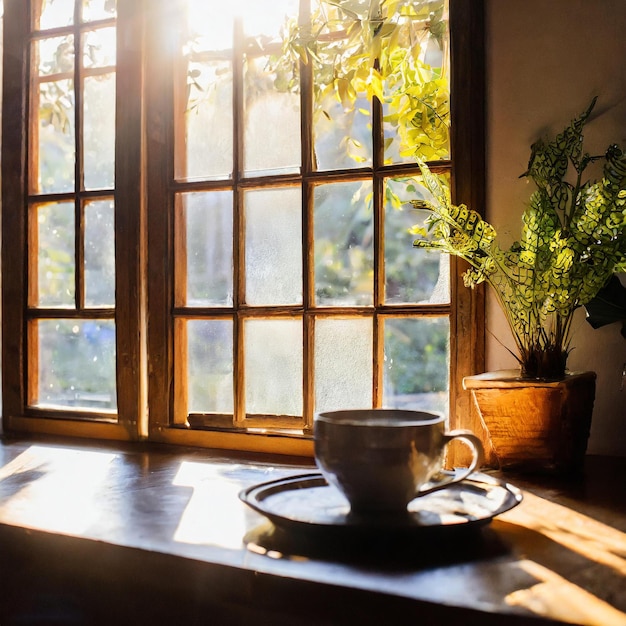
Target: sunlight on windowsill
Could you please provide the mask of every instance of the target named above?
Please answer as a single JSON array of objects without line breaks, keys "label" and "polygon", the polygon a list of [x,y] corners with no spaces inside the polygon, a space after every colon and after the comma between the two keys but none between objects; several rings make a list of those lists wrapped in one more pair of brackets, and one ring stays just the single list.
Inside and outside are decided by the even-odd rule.
[{"label": "sunlight on windowsill", "polygon": [[540,533],[564,547],[592,561],[613,569],[616,573],[626,576],[626,533],[618,530],[562,505],[550,501],[524,491],[523,505],[498,517],[503,521],[509,522]]},{"label": "sunlight on windowsill", "polygon": [[174,536],[174,540],[182,543],[216,545],[224,548],[241,549],[242,538],[246,531],[245,512],[237,497],[242,485],[225,477],[223,469],[209,464],[184,461],[181,465],[172,483],[174,486],[189,487],[193,489],[192,495],[182,515]]},{"label": "sunlight on windowsill", "polygon": [[[525,491],[522,505],[500,516],[500,521],[518,526],[523,532],[534,531],[563,548],[588,560],[591,568],[598,564],[612,570],[620,576],[626,576],[626,533],[620,531],[569,508]],[[518,563],[518,567],[535,578],[538,582],[530,587],[512,592],[504,599],[507,604],[527,609],[536,614],[555,619],[592,626],[625,626],[626,614],[620,611],[547,567],[524,557]],[[525,545],[522,537],[517,548],[521,551],[532,551],[532,538]]]},{"label": "sunlight on windowsill", "polygon": [[538,615],[571,623],[582,624],[589,626],[624,626],[626,622],[626,614],[622,612],[547,568],[535,562],[528,560],[521,560],[518,565],[521,569],[534,577],[540,582],[526,589],[522,589],[512,592],[505,598],[505,602],[510,605],[524,608]]},{"label": "sunlight on windowsill", "polygon": [[0,469],[0,481],[14,480],[17,488],[11,496],[4,498],[0,506],[0,518],[10,518],[13,524],[74,535],[81,535],[98,520],[99,513],[97,502],[98,489],[103,485],[113,460],[119,455],[112,453],[78,450],[33,445]]},{"label": "sunlight on windowsill", "polygon": [[[123,451],[96,451],[53,446],[32,445],[0,467],[0,519],[3,524],[106,541],[122,537],[136,545],[178,553],[172,544],[179,544],[182,555],[190,552],[181,545],[202,546],[227,550],[231,556],[240,551],[267,557],[272,561],[308,561],[301,553],[285,554],[244,540],[259,520],[237,497],[247,481],[264,480],[283,471],[279,465],[254,465],[221,458],[193,461],[169,456],[164,463],[155,456],[154,463],[144,454],[126,457]],[[525,491],[523,502],[517,507],[497,517],[490,526],[503,541],[511,545],[510,556],[504,563],[493,563],[504,572],[518,571],[523,577],[513,576],[506,590],[495,592],[494,602],[513,611],[521,609],[548,618],[593,626],[626,626],[626,614],[610,604],[621,592],[621,582],[626,576],[626,533],[563,505]],[[447,564],[433,564],[445,577]],[[132,511],[134,527],[124,515],[126,510]],[[159,515],[159,507],[167,506],[167,514]],[[422,571],[417,562],[415,574],[419,579]],[[476,563],[476,572],[480,575],[481,560]],[[371,571],[373,577],[381,576],[382,571]],[[456,574],[453,566],[450,572],[451,581]],[[211,558],[221,552],[211,551]],[[134,490],[128,490],[129,480]]]}]

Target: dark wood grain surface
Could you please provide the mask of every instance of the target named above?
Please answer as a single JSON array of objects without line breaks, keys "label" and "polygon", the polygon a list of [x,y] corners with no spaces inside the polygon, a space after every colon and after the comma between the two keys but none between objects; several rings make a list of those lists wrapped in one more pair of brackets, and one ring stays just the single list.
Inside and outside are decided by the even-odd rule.
[{"label": "dark wood grain surface", "polygon": [[239,500],[238,492],[246,486],[312,469],[311,461],[295,459],[286,464],[270,457],[229,455],[196,449],[173,451],[168,447],[69,443],[46,440],[5,440],[0,449],[0,624],[100,623],[201,624],[391,624],[411,622],[427,624],[524,624],[564,622],[601,625],[626,624],[626,459],[588,457],[584,480],[574,483],[538,477],[529,480],[507,474],[506,479],[525,490],[523,504],[470,532],[427,537],[389,533],[353,537],[282,532]]}]

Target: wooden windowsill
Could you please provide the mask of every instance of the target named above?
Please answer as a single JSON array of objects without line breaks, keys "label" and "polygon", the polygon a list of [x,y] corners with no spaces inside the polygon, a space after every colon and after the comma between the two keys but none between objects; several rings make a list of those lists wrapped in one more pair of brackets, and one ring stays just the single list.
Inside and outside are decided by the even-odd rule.
[{"label": "wooden windowsill", "polygon": [[369,544],[288,536],[276,532],[267,520],[239,501],[238,492],[247,485],[313,469],[311,461],[152,445],[78,443],[33,439],[3,440],[0,451],[0,625],[29,623],[272,624],[390,624],[401,623],[456,624],[525,624],[569,622],[594,625],[626,624],[626,459],[588,457],[584,482],[569,484],[553,480],[524,480],[507,475],[509,481],[525,489],[523,503],[460,541],[433,546],[382,535]]}]

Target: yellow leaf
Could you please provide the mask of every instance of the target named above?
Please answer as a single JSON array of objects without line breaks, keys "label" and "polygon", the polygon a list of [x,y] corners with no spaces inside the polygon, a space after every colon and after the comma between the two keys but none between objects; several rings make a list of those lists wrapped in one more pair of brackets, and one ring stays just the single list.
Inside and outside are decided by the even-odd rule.
[{"label": "yellow leaf", "polygon": [[383,90],[382,78],[378,72],[374,70],[371,74],[370,79],[370,83],[373,93],[379,100],[383,101],[384,97]]}]

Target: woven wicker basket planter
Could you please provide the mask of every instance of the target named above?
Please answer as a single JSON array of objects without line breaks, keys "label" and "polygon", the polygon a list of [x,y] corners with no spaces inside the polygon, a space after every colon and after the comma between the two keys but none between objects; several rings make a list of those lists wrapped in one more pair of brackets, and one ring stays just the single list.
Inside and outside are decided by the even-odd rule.
[{"label": "woven wicker basket planter", "polygon": [[569,373],[565,379],[557,381],[528,380],[520,378],[518,370],[503,370],[464,378],[463,386],[470,391],[488,435],[500,469],[576,476],[582,473],[587,445],[595,396],[596,372]]}]

